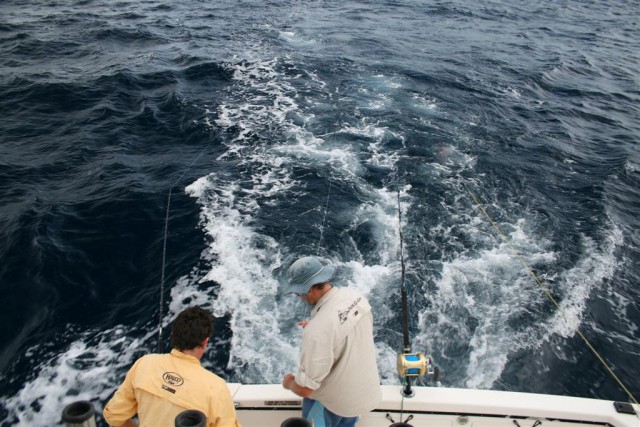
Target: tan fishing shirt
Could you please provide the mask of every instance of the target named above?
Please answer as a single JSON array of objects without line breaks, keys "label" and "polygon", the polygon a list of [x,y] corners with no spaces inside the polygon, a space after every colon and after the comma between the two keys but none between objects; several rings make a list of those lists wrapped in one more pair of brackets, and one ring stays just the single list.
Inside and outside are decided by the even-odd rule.
[{"label": "tan fishing shirt", "polygon": [[204,413],[207,418],[207,427],[240,427],[236,417],[234,405],[225,381],[216,375],[202,367],[198,359],[174,349],[170,354],[152,354],[144,356],[137,360],[127,374],[125,379],[103,411],[104,418],[111,426],[120,426],[137,413],[141,427],[174,427],[176,415],[186,410],[195,409]]},{"label": "tan fishing shirt", "polygon": [[299,373],[294,377],[297,384],[315,390],[309,397],[318,401],[335,414],[347,417],[359,416],[376,408],[382,396],[376,358],[376,351],[373,338],[373,319],[370,306],[366,298],[353,289],[334,287],[321,298],[313,309],[310,319],[304,330]]}]

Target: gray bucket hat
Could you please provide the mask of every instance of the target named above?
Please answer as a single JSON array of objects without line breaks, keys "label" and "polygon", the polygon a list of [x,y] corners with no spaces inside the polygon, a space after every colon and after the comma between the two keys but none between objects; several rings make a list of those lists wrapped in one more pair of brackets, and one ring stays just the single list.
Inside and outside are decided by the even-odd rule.
[{"label": "gray bucket hat", "polygon": [[297,293],[305,293],[309,291],[310,287],[316,284],[327,282],[334,276],[335,271],[335,267],[329,264],[324,265],[318,257],[308,256],[299,259],[292,264],[288,271],[288,278],[291,291]]}]

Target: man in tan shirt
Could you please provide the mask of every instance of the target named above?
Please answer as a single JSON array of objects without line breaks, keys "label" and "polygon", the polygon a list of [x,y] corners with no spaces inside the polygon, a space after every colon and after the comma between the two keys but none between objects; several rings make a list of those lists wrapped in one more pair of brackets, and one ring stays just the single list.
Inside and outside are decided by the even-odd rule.
[{"label": "man in tan shirt", "polygon": [[290,289],[306,302],[314,306],[309,320],[300,322],[304,329],[299,371],[296,375],[288,374],[282,379],[284,387],[303,397],[303,416],[317,425],[325,425],[329,427],[351,427],[355,425],[360,415],[376,408],[382,397],[373,338],[373,320],[370,305],[365,297],[353,289],[333,287],[329,281],[335,273],[335,267],[322,263],[317,257],[304,257],[292,264],[288,272]]},{"label": "man in tan shirt", "polygon": [[206,415],[206,427],[239,427],[233,402],[225,381],[201,366],[200,361],[204,353],[213,329],[213,317],[209,312],[199,307],[190,307],[179,314],[173,323],[171,335],[172,352],[168,354],[149,354],[138,359],[127,374],[125,379],[103,411],[104,419],[112,426],[132,427],[137,425],[132,419],[137,413],[140,427],[174,427],[176,416],[186,410],[195,409]]}]

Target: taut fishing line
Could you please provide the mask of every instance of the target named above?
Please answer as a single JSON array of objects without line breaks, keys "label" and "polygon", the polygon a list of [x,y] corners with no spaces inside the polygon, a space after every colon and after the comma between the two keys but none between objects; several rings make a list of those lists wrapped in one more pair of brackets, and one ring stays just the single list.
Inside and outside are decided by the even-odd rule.
[{"label": "taut fishing line", "polygon": [[332,183],[331,174],[329,177],[329,183],[328,192],[326,200],[323,218],[321,225],[320,231],[320,235],[319,240],[317,244],[317,250],[316,255],[319,255],[324,232],[325,225],[328,209],[331,193]]},{"label": "taut fishing line", "polygon": [[174,182],[171,186],[168,193],[166,208],[164,228],[162,257],[161,274],[158,319],[158,352],[162,353],[164,349],[162,338],[164,312],[163,308],[164,304],[165,273],[166,267],[166,253],[168,233],[168,227],[170,215],[170,208],[172,193],[175,186],[183,179],[186,174],[195,164],[209,147],[211,146],[215,139],[212,139],[199,153],[178,178]]},{"label": "taut fishing line", "polygon": [[[462,185],[467,193],[497,233],[509,247],[515,256],[522,264],[537,284],[541,290],[553,304],[565,320],[568,317],[560,304],[556,300],[551,293],[545,286],[517,249],[496,223],[486,210],[483,205],[475,195],[469,189],[462,181]],[[576,327],[576,332],[596,358],[603,366],[614,380],[627,395],[633,403],[638,404],[638,401],[631,392],[619,378],[600,353],[595,348],[584,334],[579,327]],[[640,419],[640,414],[635,415]]]}]

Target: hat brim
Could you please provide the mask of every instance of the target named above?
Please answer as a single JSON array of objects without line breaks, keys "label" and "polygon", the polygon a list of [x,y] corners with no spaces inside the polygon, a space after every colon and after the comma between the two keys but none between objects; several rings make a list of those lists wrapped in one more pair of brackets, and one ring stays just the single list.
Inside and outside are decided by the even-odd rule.
[{"label": "hat brim", "polygon": [[289,288],[291,292],[296,293],[307,293],[313,285],[323,283],[328,281],[334,276],[336,269],[335,267],[330,265],[326,265],[316,274],[308,279],[304,282],[299,284],[291,284]]}]

